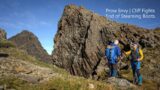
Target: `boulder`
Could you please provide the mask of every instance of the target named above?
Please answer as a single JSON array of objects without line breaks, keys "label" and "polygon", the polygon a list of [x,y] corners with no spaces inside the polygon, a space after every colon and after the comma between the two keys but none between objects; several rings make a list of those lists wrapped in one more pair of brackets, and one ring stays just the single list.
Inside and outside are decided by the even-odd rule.
[{"label": "boulder", "polygon": [[159,46],[158,41],[160,36],[158,35],[153,31],[143,28],[132,25],[119,23],[110,20],[104,17],[90,11],[82,7],[80,7],[73,5],[67,5],[64,10],[63,14],[59,22],[58,26],[58,30],[56,35],[54,39],[54,50],[52,54],[52,58],[54,62],[54,64],[65,69],[72,74],[75,75],[87,77],[87,78],[93,75],[93,73],[101,71],[102,67],[106,67],[105,64],[101,64],[102,61],[105,53],[105,49],[109,41],[114,41],[112,40],[117,39],[120,41],[120,45],[121,49],[125,51],[130,50],[130,43],[133,42],[138,42],[142,48],[152,48],[157,47]]}]

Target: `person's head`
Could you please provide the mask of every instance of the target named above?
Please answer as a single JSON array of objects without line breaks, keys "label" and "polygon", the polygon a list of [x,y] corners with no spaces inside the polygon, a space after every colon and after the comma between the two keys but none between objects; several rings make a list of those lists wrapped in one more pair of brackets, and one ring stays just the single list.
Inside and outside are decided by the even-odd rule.
[{"label": "person's head", "polygon": [[119,44],[119,42],[116,38],[116,40],[114,40],[114,44],[117,45]]},{"label": "person's head", "polygon": [[133,48],[135,51],[138,47],[138,43],[133,43]]},{"label": "person's head", "polygon": [[113,42],[112,41],[108,41],[107,44],[107,45],[111,45]]}]

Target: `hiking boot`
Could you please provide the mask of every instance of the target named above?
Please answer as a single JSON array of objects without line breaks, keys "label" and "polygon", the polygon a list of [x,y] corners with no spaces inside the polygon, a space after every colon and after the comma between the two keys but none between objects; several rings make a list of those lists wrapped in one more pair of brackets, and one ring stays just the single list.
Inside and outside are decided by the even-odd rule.
[{"label": "hiking boot", "polygon": [[141,86],[142,84],[142,78],[141,74],[138,78],[138,85]]}]

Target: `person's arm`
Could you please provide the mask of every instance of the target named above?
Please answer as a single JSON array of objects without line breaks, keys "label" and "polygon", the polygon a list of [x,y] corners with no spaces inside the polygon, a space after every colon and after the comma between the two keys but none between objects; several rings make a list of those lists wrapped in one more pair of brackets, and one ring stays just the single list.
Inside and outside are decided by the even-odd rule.
[{"label": "person's arm", "polygon": [[127,55],[128,57],[131,53],[131,50],[124,53]]},{"label": "person's arm", "polygon": [[121,56],[121,51],[119,47],[117,47],[117,55],[120,56]]},{"label": "person's arm", "polygon": [[144,57],[142,49],[139,49],[140,59],[139,57],[138,61],[142,61]]},{"label": "person's arm", "polygon": [[105,49],[105,58],[108,59],[108,55],[107,57],[108,53],[108,49]]}]

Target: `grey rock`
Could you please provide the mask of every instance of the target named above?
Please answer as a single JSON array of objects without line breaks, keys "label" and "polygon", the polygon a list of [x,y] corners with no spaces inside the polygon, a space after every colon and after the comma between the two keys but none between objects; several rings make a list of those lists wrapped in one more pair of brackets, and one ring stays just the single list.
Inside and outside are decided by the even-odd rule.
[{"label": "grey rock", "polygon": [[156,35],[157,38],[154,37],[155,33],[152,31],[132,25],[127,24],[123,24],[111,21],[106,18],[99,15],[93,13],[93,12],[89,11],[84,8],[73,5],[69,5],[65,7],[63,14],[59,22],[58,26],[58,30],[56,35],[54,39],[54,50],[52,56],[52,58],[54,62],[54,64],[65,69],[72,74],[86,77],[90,77],[94,72],[98,71],[99,66],[104,66],[105,68],[105,65],[101,65],[100,63],[105,54],[104,52],[107,45],[107,42],[111,40],[118,39],[120,40],[120,45],[121,49],[125,51],[129,50],[129,46],[127,49],[127,45],[128,45],[132,42],[139,42],[140,46],[143,48],[152,48],[157,47],[159,46],[158,41],[158,40],[160,36]]},{"label": "grey rock", "polygon": [[2,85],[0,85],[0,90],[4,90],[4,86]]},{"label": "grey rock", "polygon": [[129,90],[132,89],[130,90],[134,89],[132,88],[137,89],[135,88],[139,89],[137,87],[125,79],[117,78],[113,77],[109,77],[111,78],[108,78],[107,83],[109,83],[116,87],[118,90]]}]

